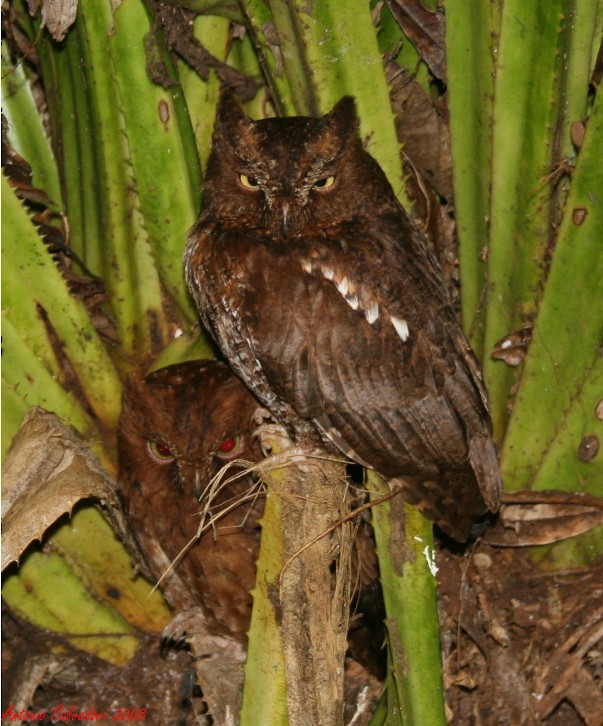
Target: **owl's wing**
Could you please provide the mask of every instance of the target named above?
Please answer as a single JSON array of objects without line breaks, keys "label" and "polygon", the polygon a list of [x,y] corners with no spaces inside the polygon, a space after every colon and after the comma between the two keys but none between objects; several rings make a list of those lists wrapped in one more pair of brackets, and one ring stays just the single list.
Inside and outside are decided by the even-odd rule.
[{"label": "owl's wing", "polygon": [[[374,254],[357,254],[361,246],[340,256],[334,246],[305,245],[315,252],[273,256],[259,246],[248,270],[250,295],[245,302],[243,318],[262,373],[279,396],[289,402],[299,417],[313,420],[329,439],[346,454],[388,478],[403,477],[410,500],[421,505],[427,499],[426,513],[454,536],[467,536],[471,518],[497,507],[500,485],[496,456],[490,437],[486,398],[477,365],[443,292],[429,286],[440,284],[427,256],[414,261],[409,253],[387,256],[397,264],[379,268],[379,239],[365,239],[362,248]],[[441,512],[449,507],[467,512],[461,533]],[[427,265],[427,270],[418,269],[417,265]]]}]

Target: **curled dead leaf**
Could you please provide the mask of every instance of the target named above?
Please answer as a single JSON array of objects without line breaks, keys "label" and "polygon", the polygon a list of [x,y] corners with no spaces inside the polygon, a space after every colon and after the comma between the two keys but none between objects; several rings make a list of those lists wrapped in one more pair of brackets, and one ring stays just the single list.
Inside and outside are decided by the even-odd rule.
[{"label": "curled dead leaf", "polygon": [[85,442],[75,430],[67,426],[55,415],[34,406],[27,413],[2,467],[2,569],[18,559],[30,543],[41,538],[48,527],[64,514],[69,513],[82,498],[96,498],[108,509],[112,519],[118,518],[118,504],[111,480]]},{"label": "curled dead leaf", "polygon": [[505,494],[496,525],[485,532],[482,539],[487,544],[503,547],[518,547],[548,544],[577,536],[603,523],[603,500],[586,493],[573,493],[553,490],[536,492],[526,491]]}]

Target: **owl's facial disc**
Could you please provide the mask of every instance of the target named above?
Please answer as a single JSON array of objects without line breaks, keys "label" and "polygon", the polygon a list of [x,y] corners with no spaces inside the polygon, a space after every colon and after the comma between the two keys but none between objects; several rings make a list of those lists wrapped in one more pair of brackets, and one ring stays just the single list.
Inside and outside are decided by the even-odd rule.
[{"label": "owl's facial disc", "polygon": [[299,224],[307,222],[312,216],[314,204],[318,201],[318,197],[327,196],[337,188],[337,177],[332,174],[326,174],[315,170],[301,176],[293,183],[281,183],[270,178],[264,183],[260,177],[256,178],[240,174],[240,182],[246,192],[257,193],[262,197],[266,222],[275,237],[286,239],[294,233]]},{"label": "owl's facial disc", "polygon": [[244,188],[246,192],[253,194],[264,194],[271,217],[271,227],[278,228],[283,238],[287,238],[291,227],[291,202],[283,195],[275,196],[274,191],[265,185],[262,185],[258,179],[251,175],[242,172],[238,174],[238,179],[240,186]]}]

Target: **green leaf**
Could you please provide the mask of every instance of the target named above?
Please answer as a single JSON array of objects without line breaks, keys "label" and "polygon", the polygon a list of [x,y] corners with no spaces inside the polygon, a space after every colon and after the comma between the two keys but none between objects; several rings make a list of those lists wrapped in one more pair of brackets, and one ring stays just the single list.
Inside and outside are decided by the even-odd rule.
[{"label": "green leaf", "polygon": [[[81,56],[79,62],[86,82],[76,85],[77,92],[85,94],[91,116],[91,143],[95,146],[98,174],[95,182],[100,222],[93,248],[95,260],[87,255],[86,260],[105,282],[111,295],[112,310],[118,322],[122,354],[143,356],[158,352],[169,339],[168,322],[163,308],[162,289],[150,246],[148,232],[141,210],[136,177],[133,169],[119,86],[116,82],[116,61],[111,51],[110,34],[116,32],[109,2],[104,1],[92,7],[84,4],[79,8],[77,21],[65,43],[69,44],[75,37],[79,42]],[[142,63],[144,56],[141,47],[138,58]],[[74,173],[73,169],[65,170],[66,175]]]},{"label": "green leaf", "polygon": [[156,356],[178,327],[191,324],[196,317],[184,285],[181,264],[184,236],[198,212],[200,175],[192,129],[180,90],[165,91],[147,79],[143,39],[151,25],[141,2],[122,3],[114,18],[108,0],[104,0],[91,8],[84,4],[79,9],[75,25],[58,51],[53,52],[48,42],[41,55],[55,144],[59,149],[72,246],[91,270],[102,278],[108,288],[112,313],[118,322],[120,338],[120,365],[130,366],[132,359]]},{"label": "green leaf", "polygon": [[31,84],[26,74],[24,63],[12,64],[6,42],[2,41],[2,112],[5,116],[8,124],[7,137],[12,146],[32,167],[32,185],[45,191],[52,202],[60,208],[61,204],[61,191],[57,168],[50,142],[46,134],[32,91]]},{"label": "green leaf", "polygon": [[274,601],[278,596],[280,571],[283,564],[281,529],[281,504],[279,496],[269,492],[266,497],[266,505],[261,521],[262,535],[257,566],[256,584],[253,592],[253,606],[250,629],[241,715],[241,726],[262,726],[267,723],[276,726],[288,724],[283,644],[279,625],[276,621]]},{"label": "green leaf", "polygon": [[550,271],[534,327],[532,343],[525,361],[521,384],[515,399],[502,456],[502,471],[506,486],[511,489],[533,488],[540,489],[588,490],[600,496],[603,479],[603,450],[592,460],[580,462],[579,449],[583,436],[594,435],[603,442],[603,422],[596,416],[596,408],[603,395],[602,335],[603,331],[603,259],[600,236],[603,225],[603,177],[599,152],[603,145],[603,117],[599,93],[587,127],[587,133],[578,160]]},{"label": "green leaf", "polygon": [[[109,524],[95,507],[89,506],[80,509],[49,538],[49,545],[60,553],[65,562],[87,587],[99,602],[110,605],[133,627],[150,632],[161,632],[171,618],[170,611],[159,590],[153,590],[152,585],[141,577],[134,577],[134,566],[122,543],[117,539]],[[76,610],[74,617],[80,617]]]},{"label": "green leaf", "polygon": [[[3,458],[28,408],[35,405],[55,413],[83,434],[95,437],[95,423],[74,397],[67,392],[41,356],[32,349],[32,337],[27,333],[22,333],[17,330],[6,312],[2,312],[2,330],[4,353],[4,364],[2,368],[2,408]],[[37,337],[43,337],[46,331],[40,330]],[[50,357],[52,351],[47,351]]]},{"label": "green leaf", "polygon": [[[196,321],[197,315],[184,283],[182,259],[186,235],[199,213],[201,174],[191,119],[188,114],[182,90],[177,84],[165,90],[149,78],[145,62],[144,36],[152,30],[142,2],[122,2],[115,10],[114,27],[108,38],[111,59],[113,64],[111,82],[116,88],[119,113],[123,115],[123,130],[127,143],[127,157],[132,167],[132,180],[136,188],[136,196],[152,257],[149,268],[156,267],[150,280],[158,273],[162,283],[177,306],[183,322],[189,324]],[[163,61],[171,67],[170,56],[165,52]],[[98,26],[94,33],[100,33]]]},{"label": "green leaf", "polygon": [[[39,359],[47,371],[71,391],[71,395],[64,391],[62,398],[57,390],[52,394],[64,400],[52,405],[51,409],[72,407],[71,415],[66,411],[65,420],[80,426],[89,415],[104,434],[115,430],[119,413],[119,394],[121,387],[116,371],[90,320],[84,305],[69,294],[66,284],[38,233],[22,202],[17,198],[6,177],[2,175],[2,227],[4,268],[2,296],[2,305],[5,320],[13,325],[6,330],[10,336],[14,331],[15,350],[6,350],[5,365],[12,386],[18,391],[20,378],[23,382],[23,393],[28,390],[35,395],[31,380],[27,380],[27,370],[41,371],[35,359]],[[48,405],[49,399],[43,402],[37,398],[27,400],[28,405]],[[38,389],[42,400],[51,393],[43,387]],[[30,348],[30,364],[25,363],[27,352],[23,347],[24,343]],[[37,378],[35,385],[42,385],[45,379]],[[54,332],[49,339],[49,326]],[[81,432],[91,434],[89,429]]]},{"label": "green leaf", "polygon": [[69,640],[75,646],[117,665],[125,665],[133,657],[138,646],[138,640],[132,627],[110,606],[99,603],[88,591],[85,585],[66,564],[59,553],[51,552],[31,552],[19,568],[19,576],[13,574],[8,576],[3,584],[2,595],[7,604],[20,616],[40,627],[71,636]]}]

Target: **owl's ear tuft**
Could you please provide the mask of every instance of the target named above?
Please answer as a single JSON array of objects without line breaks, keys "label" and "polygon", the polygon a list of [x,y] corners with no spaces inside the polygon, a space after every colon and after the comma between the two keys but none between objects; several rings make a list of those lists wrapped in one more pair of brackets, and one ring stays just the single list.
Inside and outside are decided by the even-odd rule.
[{"label": "owl's ear tuft", "polygon": [[254,127],[254,122],[246,116],[243,110],[230,91],[224,90],[221,94],[217,106],[215,128],[215,133],[222,137],[230,140],[239,139],[244,135],[249,133]]},{"label": "owl's ear tuft", "polygon": [[357,114],[356,103],[355,99],[351,96],[343,96],[335,105],[330,112],[323,117],[326,123],[334,125],[342,136],[357,135],[359,127],[359,119]]},{"label": "owl's ear tuft", "polygon": [[134,398],[142,393],[145,387],[145,383],[142,374],[138,371],[133,371],[124,381],[122,387],[122,400],[126,402],[126,399]]}]

